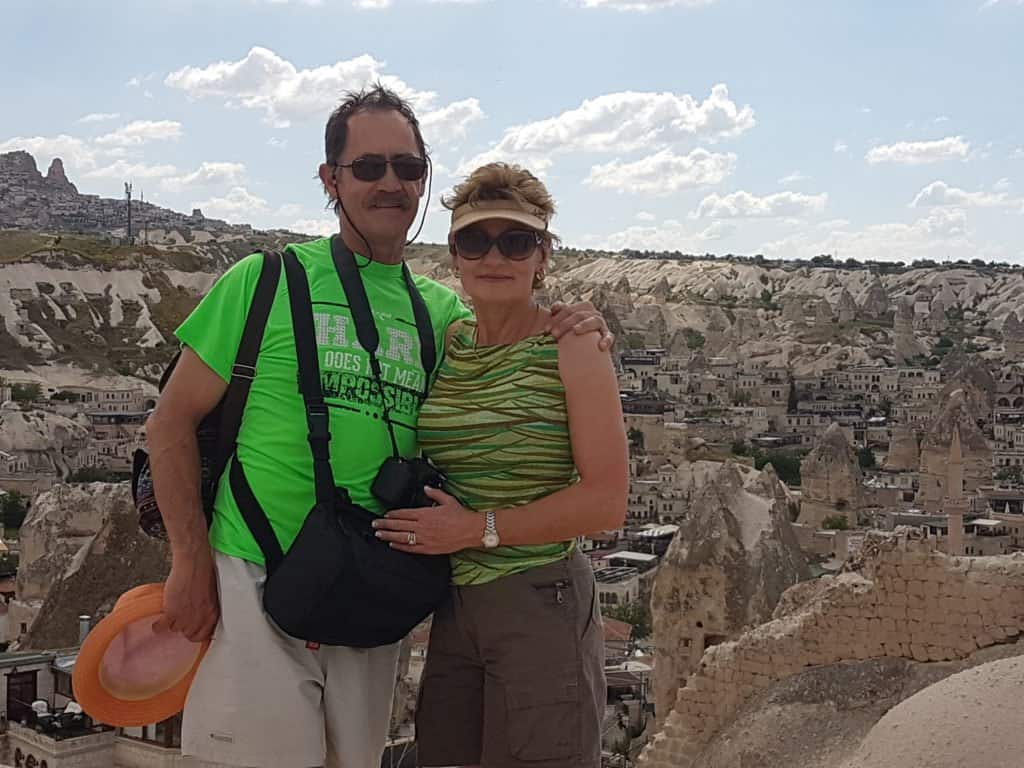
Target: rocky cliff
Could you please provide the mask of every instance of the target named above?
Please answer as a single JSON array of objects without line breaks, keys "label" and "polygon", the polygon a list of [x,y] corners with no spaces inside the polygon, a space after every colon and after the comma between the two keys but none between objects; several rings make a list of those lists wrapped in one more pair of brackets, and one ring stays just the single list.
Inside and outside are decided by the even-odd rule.
[{"label": "rocky cliff", "polygon": [[699,663],[706,648],[738,636],[744,628],[768,621],[783,591],[810,575],[789,523],[787,490],[773,473],[762,473],[747,466],[728,462],[717,466],[690,504],[690,516],[671,543],[657,573],[651,604],[656,645],[654,684],[657,711],[662,718],[670,710],[677,691]]},{"label": "rocky cliff", "polygon": [[59,485],[37,496],[21,529],[21,558],[16,587],[16,599],[10,604],[9,630],[21,649],[48,649],[74,646],[78,640],[78,615],[87,614],[97,619],[107,614],[123,592],[139,584],[164,581],[169,569],[169,550],[165,543],[147,537],[139,530],[128,483]]}]

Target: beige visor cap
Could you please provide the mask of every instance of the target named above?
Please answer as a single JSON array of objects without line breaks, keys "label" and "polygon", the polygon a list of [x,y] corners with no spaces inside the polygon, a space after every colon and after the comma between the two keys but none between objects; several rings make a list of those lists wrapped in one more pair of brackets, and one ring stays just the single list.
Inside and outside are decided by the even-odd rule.
[{"label": "beige visor cap", "polygon": [[508,200],[483,200],[461,205],[452,211],[451,219],[450,234],[454,234],[460,230],[480,221],[497,218],[517,222],[541,232],[547,232],[547,213],[541,208],[510,199]]}]

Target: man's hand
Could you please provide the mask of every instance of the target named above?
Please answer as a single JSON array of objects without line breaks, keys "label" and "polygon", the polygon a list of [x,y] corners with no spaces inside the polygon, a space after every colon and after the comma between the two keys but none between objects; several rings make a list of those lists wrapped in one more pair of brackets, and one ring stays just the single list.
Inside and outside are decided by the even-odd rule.
[{"label": "man's hand", "polygon": [[210,639],[218,621],[220,612],[215,569],[212,553],[208,551],[190,557],[175,558],[164,588],[164,608],[162,617],[154,624],[154,630],[179,632],[193,642],[201,642]]},{"label": "man's hand", "polygon": [[554,302],[551,307],[551,314],[546,329],[556,340],[560,338],[571,331],[577,334],[584,334],[590,332],[600,332],[601,338],[598,343],[600,349],[607,352],[612,346],[616,337],[609,330],[604,318],[590,302],[579,302],[569,305],[562,302]]}]

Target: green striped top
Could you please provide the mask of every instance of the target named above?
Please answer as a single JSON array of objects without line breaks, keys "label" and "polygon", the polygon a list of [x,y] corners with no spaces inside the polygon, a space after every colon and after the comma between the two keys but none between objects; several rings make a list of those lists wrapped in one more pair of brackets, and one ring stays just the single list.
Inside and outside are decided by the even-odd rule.
[{"label": "green striped top", "polygon": [[[557,342],[548,334],[532,336],[512,344],[480,347],[474,345],[475,322],[464,320],[447,345],[446,356],[418,417],[418,437],[421,448],[449,478],[445,489],[457,497],[466,507],[482,512],[494,509],[521,506],[571,485],[576,477],[569,435],[564,386],[559,375]],[[565,558],[573,549],[574,541],[540,545],[471,549],[452,554],[453,583],[459,586],[480,584]]]}]

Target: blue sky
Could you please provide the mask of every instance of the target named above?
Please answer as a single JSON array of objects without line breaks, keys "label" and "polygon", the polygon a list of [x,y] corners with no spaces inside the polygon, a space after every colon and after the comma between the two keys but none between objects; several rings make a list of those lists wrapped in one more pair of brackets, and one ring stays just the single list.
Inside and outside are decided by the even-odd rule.
[{"label": "blue sky", "polygon": [[266,227],[284,226],[312,232],[335,228],[313,176],[322,154],[322,125],[343,91],[381,76],[414,101],[436,164],[434,189],[422,240],[442,242],[448,221],[436,198],[474,165],[493,158],[518,161],[542,173],[560,205],[554,226],[568,245],[805,257],[824,252],[861,259],[976,258],[1024,262],[1024,0],[801,0],[235,0],[138,0],[134,2],[5,0],[0,15],[0,150],[29,149],[43,170],[58,155],[81,192],[119,196],[125,179],[157,204]]}]

